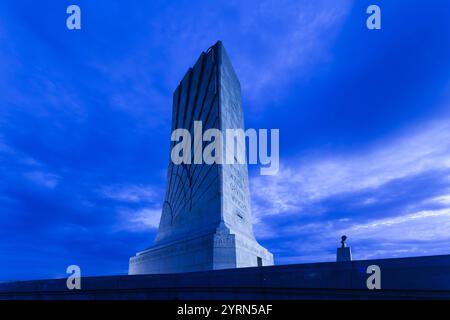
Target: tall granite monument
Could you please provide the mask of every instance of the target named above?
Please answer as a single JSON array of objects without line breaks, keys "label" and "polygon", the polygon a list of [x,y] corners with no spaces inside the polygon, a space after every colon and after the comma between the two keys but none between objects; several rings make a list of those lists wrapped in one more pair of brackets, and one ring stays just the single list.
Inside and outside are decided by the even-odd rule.
[{"label": "tall granite monument", "polygon": [[[273,255],[255,240],[252,227],[247,164],[193,164],[183,164],[177,165],[169,161],[167,176],[167,187],[157,236],[154,245],[130,258],[129,274],[143,274],[174,273],[232,268],[273,265]],[[189,69],[173,94],[172,131],[181,128],[189,130],[194,138],[194,121],[202,121],[203,131],[212,128],[222,130],[244,128],[240,83],[220,40],[200,56],[193,68]],[[195,149],[204,147],[205,142],[196,140],[192,145],[192,158]],[[228,145],[223,144],[223,155]],[[172,141],[171,148],[176,143]]]}]

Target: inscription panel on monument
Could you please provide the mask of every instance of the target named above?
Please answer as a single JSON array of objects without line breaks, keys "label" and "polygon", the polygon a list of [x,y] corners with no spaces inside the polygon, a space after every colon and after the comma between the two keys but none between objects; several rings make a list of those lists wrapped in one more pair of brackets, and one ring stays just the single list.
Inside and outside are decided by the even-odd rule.
[{"label": "inscription panel on monument", "polygon": [[[223,214],[226,223],[232,225],[234,230],[237,230],[246,235],[253,238],[253,233],[251,221],[251,215],[250,200],[248,182],[248,172],[246,164],[236,164],[223,164],[223,186],[224,210]],[[221,112],[222,126],[222,130],[225,134],[226,129],[241,129],[245,131],[242,107],[240,88],[240,84],[229,61],[227,56],[222,57],[222,66],[221,70],[222,80],[221,90],[222,108]],[[224,156],[228,150],[234,155],[236,150],[243,150],[245,155],[245,141],[236,140],[231,143],[226,140],[224,144]]]}]

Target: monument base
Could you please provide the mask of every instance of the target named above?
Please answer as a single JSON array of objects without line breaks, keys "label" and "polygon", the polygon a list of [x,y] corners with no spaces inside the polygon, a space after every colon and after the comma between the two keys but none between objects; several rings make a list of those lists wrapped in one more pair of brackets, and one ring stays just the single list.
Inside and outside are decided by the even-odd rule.
[{"label": "monument base", "polygon": [[337,248],[337,258],[336,260],[337,262],[352,261],[351,248],[349,247],[344,247],[340,248]]},{"label": "monument base", "polygon": [[129,267],[129,275],[142,274],[162,274],[201,271],[236,268],[262,266],[269,266],[273,265],[273,255],[266,249],[257,243],[256,240],[240,234],[231,234],[228,228],[222,227],[213,232],[203,235],[162,244],[158,244],[144,251],[137,253],[136,256],[130,258]]}]

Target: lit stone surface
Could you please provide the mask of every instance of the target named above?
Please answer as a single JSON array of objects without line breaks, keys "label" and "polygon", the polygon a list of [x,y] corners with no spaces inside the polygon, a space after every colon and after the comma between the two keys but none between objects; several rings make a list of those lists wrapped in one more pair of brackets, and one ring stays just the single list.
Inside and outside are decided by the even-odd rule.
[{"label": "lit stone surface", "polygon": [[[129,274],[173,273],[245,267],[273,265],[273,255],[257,243],[254,237],[252,227],[247,165],[206,165],[208,164],[175,165],[169,161],[166,193],[158,232],[154,245],[148,249],[139,253],[130,259]],[[205,53],[202,53],[194,67],[189,69],[173,95],[172,129],[185,128],[191,132],[193,151],[203,149],[202,142],[196,143],[194,136],[194,121],[203,121],[203,132],[210,128],[220,129],[224,132],[228,128],[244,128],[240,84],[222,44],[218,42]],[[224,156],[227,145],[223,144]],[[171,148],[176,143],[172,141]]]}]

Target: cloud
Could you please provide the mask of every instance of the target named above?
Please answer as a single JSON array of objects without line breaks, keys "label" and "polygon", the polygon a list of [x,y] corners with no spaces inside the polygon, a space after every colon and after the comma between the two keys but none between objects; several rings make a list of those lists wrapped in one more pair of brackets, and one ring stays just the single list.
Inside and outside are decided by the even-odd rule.
[{"label": "cloud", "polygon": [[368,259],[440,254],[448,253],[450,241],[450,120],[443,119],[423,124],[415,130],[407,130],[381,142],[373,143],[361,149],[331,154],[318,151],[300,155],[285,162],[277,176],[254,176],[251,180],[253,213],[256,217],[255,233],[257,237],[274,246],[276,252],[281,258],[277,263],[292,263],[320,261],[333,261],[341,234],[348,235],[355,259]]},{"label": "cloud", "polygon": [[[235,40],[229,40],[235,53],[236,58],[233,62],[237,69],[242,82],[245,95],[250,101],[260,104],[264,104],[270,101],[275,101],[287,90],[294,79],[310,77],[312,68],[316,65],[330,60],[330,48],[344,21],[351,8],[352,1],[315,1],[313,5],[308,1],[281,1],[265,0],[255,4],[243,5],[240,9],[241,20],[237,21],[236,27],[240,30],[241,37]],[[252,46],[247,46],[244,41],[250,37],[253,41]],[[271,95],[263,94],[271,89]]]},{"label": "cloud", "polygon": [[116,214],[115,222],[111,229],[116,232],[120,231],[135,232],[143,232],[155,230],[159,225],[159,221],[161,213],[160,203],[162,202],[162,194],[161,189],[151,185],[131,184],[118,184],[100,187],[97,193],[104,198],[110,200],[110,204],[111,208]]},{"label": "cloud", "polygon": [[371,239],[375,238],[382,241],[395,242],[403,242],[414,241],[412,242],[450,240],[450,208],[436,210],[426,210],[398,216],[375,220],[362,224],[356,224],[341,232],[350,234],[356,239]]},{"label": "cloud", "polygon": [[105,197],[113,200],[127,202],[135,203],[140,202],[150,202],[154,201],[159,194],[155,187],[151,186],[137,185],[132,185],[128,184],[126,185],[121,185],[105,186],[99,189],[100,194]]},{"label": "cloud", "polygon": [[[252,102],[252,107],[260,109],[289,91],[289,84],[300,77],[310,77],[312,67],[331,60],[330,49],[344,22],[351,8],[353,0],[336,1],[330,0],[304,1],[265,0],[261,1],[223,1],[215,2],[205,1],[170,4],[158,8],[159,14],[146,22],[147,26],[139,33],[134,35],[124,46],[133,46],[134,50],[125,56],[120,55],[114,59],[94,56],[88,64],[103,74],[105,80],[116,86],[129,82],[125,90],[111,94],[110,99],[111,105],[143,117],[156,113],[166,121],[170,112],[171,94],[183,75],[199,56],[200,52],[205,50],[219,40],[223,41],[242,84],[245,98]],[[162,52],[158,57],[148,54],[155,51]],[[138,19],[141,13],[129,12]],[[152,116],[154,120],[160,122],[158,117]],[[271,95],[264,94],[270,89]],[[148,12],[154,11],[149,7]],[[159,82],[154,81],[155,76]]]},{"label": "cloud", "polygon": [[31,172],[28,172],[24,173],[24,176],[35,183],[44,187],[52,189],[56,187],[58,185],[60,178],[58,175],[39,171],[35,171]]},{"label": "cloud", "polygon": [[160,205],[162,193],[160,189],[150,185],[130,184],[103,186],[99,191],[100,196],[113,201],[111,205],[112,209],[116,212],[117,216],[116,222],[113,226],[113,231],[142,232],[156,229],[159,225],[159,221],[161,213]]},{"label": "cloud", "polygon": [[432,201],[439,203],[439,204],[448,205],[450,206],[450,194],[448,195],[440,196],[432,199]]},{"label": "cloud", "polygon": [[143,208],[135,211],[131,210],[123,210],[120,214],[120,218],[121,224],[116,228],[119,230],[124,230],[132,232],[143,232],[156,229],[159,225],[161,213],[161,209],[149,208]]},{"label": "cloud", "polygon": [[[289,161],[280,167],[279,175],[273,176],[256,176],[251,180],[254,203],[254,210],[257,216],[261,216],[293,213],[304,214],[312,214],[304,211],[314,204],[319,204],[313,213],[320,214],[320,203],[326,199],[340,195],[357,193],[366,190],[373,190],[396,180],[415,176],[435,170],[444,171],[450,169],[450,122],[446,121],[425,124],[420,131],[408,131],[384,143],[376,143],[362,150],[345,153],[311,155],[305,154]],[[372,204],[379,200],[372,197],[365,198],[366,204]]]},{"label": "cloud", "polygon": [[292,216],[288,216],[283,219],[279,217],[269,217],[262,225],[262,233],[257,225],[256,232],[257,236],[274,249],[280,259],[277,263],[292,263],[326,261],[335,261],[336,247],[339,246],[340,236],[346,234],[349,238],[348,243],[352,248],[353,256],[355,260],[430,255],[447,254],[450,241],[450,208],[441,208],[408,212],[394,216],[360,220],[351,218],[340,219],[332,216],[322,217],[320,221],[299,220]]}]

